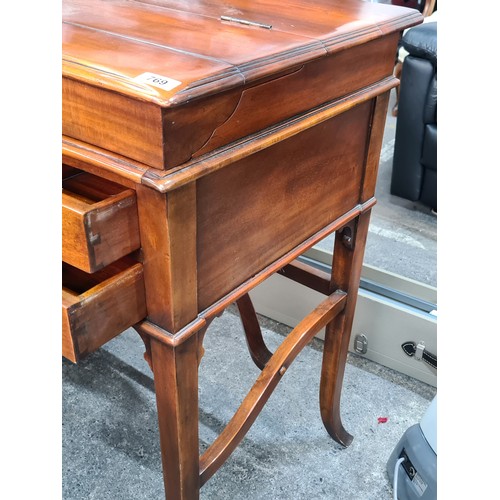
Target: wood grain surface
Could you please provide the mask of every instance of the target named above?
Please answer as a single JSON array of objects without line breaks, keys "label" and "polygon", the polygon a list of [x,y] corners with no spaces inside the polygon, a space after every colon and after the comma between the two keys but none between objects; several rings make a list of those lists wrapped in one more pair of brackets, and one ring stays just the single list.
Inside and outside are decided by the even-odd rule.
[{"label": "wood grain surface", "polygon": [[[144,340],[147,361],[153,369],[166,499],[173,500],[198,500],[201,485],[211,477],[241,441],[297,354],[323,326],[326,330],[319,398],[321,418],[333,439],[347,446],[352,439],[341,420],[340,395],[371,209],[374,205],[378,162],[389,93],[398,83],[392,71],[401,32],[423,20],[418,10],[360,1],[330,0],[231,0],[63,0],[62,30],[63,236],[64,253],[62,303],[63,355],[75,362],[132,325]],[[219,438],[200,457],[198,437],[198,369],[203,353],[203,337],[212,320],[237,300],[251,357],[262,372]],[[248,292],[276,272],[327,295],[326,299],[291,332],[273,354],[266,346]],[[337,231],[331,277],[293,261],[333,231]],[[114,216],[103,225],[103,212]],[[124,240],[124,250],[114,253]]]},{"label": "wood grain surface", "polygon": [[[363,2],[309,2],[297,0],[288,5],[277,2],[236,2],[231,8],[220,2],[93,0],[66,0],[63,5],[63,135],[127,156],[157,169],[170,169],[200,155],[311,108],[373,83],[391,74],[395,48],[401,29],[420,22],[421,16],[415,9],[395,8]],[[233,18],[253,21],[262,19],[273,28],[268,29],[220,20],[229,13]],[[354,66],[358,69],[355,75],[346,69]],[[174,82],[172,86],[157,84],[162,81]]]}]

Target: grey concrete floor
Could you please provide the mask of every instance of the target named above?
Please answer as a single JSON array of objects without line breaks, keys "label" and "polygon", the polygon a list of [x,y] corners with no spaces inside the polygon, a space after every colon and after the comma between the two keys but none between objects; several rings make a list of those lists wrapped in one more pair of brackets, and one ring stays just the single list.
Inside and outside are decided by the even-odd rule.
[{"label": "grey concrete floor", "polygon": [[[405,430],[419,421],[436,393],[435,388],[354,355],[349,355],[345,376],[341,411],[345,427],[355,437],[351,446],[344,449],[328,436],[321,421],[318,400],[321,359],[321,341],[314,339],[292,364],[244,440],[228,460],[201,490],[201,499],[220,500],[295,499],[388,500],[392,499],[392,489],[386,474],[386,462]],[[139,336],[132,330],[128,330],[77,365],[63,359],[63,430],[62,434],[63,496],[64,500],[149,500],[162,498],[163,486],[152,374],[142,356],[144,348]],[[259,374],[247,351],[243,332],[236,309],[231,307],[209,327],[205,341],[206,352],[200,367],[200,451],[204,450],[222,430]],[[279,344],[290,328],[261,316],[264,335],[271,349]],[[378,417],[388,417],[386,424],[378,423]]]}]

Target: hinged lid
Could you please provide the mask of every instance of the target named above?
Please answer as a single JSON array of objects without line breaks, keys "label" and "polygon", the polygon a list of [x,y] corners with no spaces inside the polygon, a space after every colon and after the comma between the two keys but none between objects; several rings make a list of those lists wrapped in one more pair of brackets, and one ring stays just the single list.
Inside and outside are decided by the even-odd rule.
[{"label": "hinged lid", "polygon": [[[248,1],[128,0],[63,0],[63,134],[160,169],[170,168],[190,159],[234,112],[240,103],[242,91],[260,83],[298,71],[306,64],[393,34],[421,21],[421,14],[416,10],[364,2],[335,0]],[[190,120],[181,119],[173,110],[188,105]],[[300,75],[305,87],[316,75]],[[179,144],[179,136],[187,137],[190,146]],[[337,97],[326,93],[323,102]],[[311,107],[305,102],[301,109]]]}]

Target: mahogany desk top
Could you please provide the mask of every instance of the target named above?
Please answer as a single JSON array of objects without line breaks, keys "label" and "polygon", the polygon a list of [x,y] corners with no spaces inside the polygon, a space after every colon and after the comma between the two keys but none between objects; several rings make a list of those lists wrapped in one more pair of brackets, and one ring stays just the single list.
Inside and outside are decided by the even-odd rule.
[{"label": "mahogany desk top", "polygon": [[[149,167],[168,170],[216,148],[390,76],[393,59],[392,48],[402,29],[419,22],[421,15],[415,10],[358,2],[296,0],[292,2],[236,1],[230,5],[214,1],[120,1],[63,1],[63,134],[127,157]],[[223,16],[259,23],[267,27],[259,27],[223,20]]]},{"label": "mahogany desk top", "polygon": [[[375,204],[375,183],[389,92],[398,82],[392,75],[397,46],[402,30],[423,21],[417,10],[358,1],[324,0],[191,1],[173,0],[63,0],[63,355],[76,362],[132,325],[144,339],[147,360],[154,374],[166,493],[169,499],[198,499],[199,490],[237,446],[301,348],[325,325],[326,330],[320,401],[321,417],[330,436],[347,446],[352,438],[342,426],[339,406],[342,380],[371,207]],[[203,355],[203,338],[211,321],[234,301],[239,306],[251,357],[263,372],[222,434],[200,458],[198,452],[197,372]],[[326,295],[326,299],[297,326],[273,355],[265,345],[247,292],[276,271]],[[337,232],[331,276],[297,263],[298,256],[333,231]]]}]

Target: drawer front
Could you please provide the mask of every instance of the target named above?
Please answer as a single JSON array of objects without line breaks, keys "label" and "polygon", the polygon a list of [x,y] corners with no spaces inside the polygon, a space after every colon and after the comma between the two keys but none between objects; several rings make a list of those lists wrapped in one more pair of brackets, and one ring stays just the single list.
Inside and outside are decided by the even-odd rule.
[{"label": "drawer front", "polygon": [[62,207],[62,255],[63,261],[89,273],[95,272],[135,250],[140,247],[140,241],[135,191],[104,179],[83,172],[63,180]]},{"label": "drawer front", "polygon": [[128,260],[123,259],[94,274],[87,274],[76,268],[63,263],[62,318],[62,355],[71,361],[76,362],[87,354],[92,352],[146,316],[146,307],[142,264]]}]

